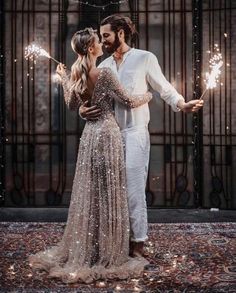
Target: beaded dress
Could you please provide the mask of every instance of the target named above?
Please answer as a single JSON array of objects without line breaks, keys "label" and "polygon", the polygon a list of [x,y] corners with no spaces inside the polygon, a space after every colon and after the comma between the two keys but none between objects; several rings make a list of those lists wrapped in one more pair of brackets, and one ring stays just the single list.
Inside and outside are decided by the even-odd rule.
[{"label": "beaded dress", "polygon": [[[49,277],[59,278],[65,283],[72,283],[79,282],[90,283],[99,279],[124,279],[141,276],[144,268],[149,262],[143,257],[129,258],[129,235],[130,229],[127,197],[124,152],[121,134],[113,113],[113,98],[129,107],[137,107],[149,102],[152,97],[151,93],[130,96],[120,85],[114,74],[109,68],[102,68],[97,79],[91,99],[91,105],[96,105],[103,111],[98,120],[86,122],[80,141],[78,154],[67,221],[62,238],[56,245],[28,257],[29,263],[33,270],[42,269],[47,271]],[[70,90],[67,76],[62,76],[62,83],[64,91],[65,102],[70,109],[78,109],[82,102],[81,97]]]}]

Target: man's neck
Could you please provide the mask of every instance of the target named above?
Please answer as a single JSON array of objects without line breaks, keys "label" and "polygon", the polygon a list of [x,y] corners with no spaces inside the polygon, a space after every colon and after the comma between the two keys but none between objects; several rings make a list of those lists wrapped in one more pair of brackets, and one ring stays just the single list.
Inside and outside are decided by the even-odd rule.
[{"label": "man's neck", "polygon": [[130,48],[126,43],[122,43],[124,44],[121,44],[113,54],[113,57],[117,60],[121,60],[123,59],[123,55],[130,50]]}]

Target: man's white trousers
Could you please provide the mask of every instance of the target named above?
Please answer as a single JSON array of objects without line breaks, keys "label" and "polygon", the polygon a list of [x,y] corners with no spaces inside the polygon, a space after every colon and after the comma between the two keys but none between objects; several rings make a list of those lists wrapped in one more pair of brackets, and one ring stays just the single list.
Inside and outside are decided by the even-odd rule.
[{"label": "man's white trousers", "polygon": [[121,131],[125,147],[126,172],[127,180],[128,205],[129,207],[131,235],[131,241],[139,242],[147,240],[147,208],[145,191],[148,172],[149,157],[150,151],[150,138],[147,126],[138,126],[136,127],[128,128]]}]

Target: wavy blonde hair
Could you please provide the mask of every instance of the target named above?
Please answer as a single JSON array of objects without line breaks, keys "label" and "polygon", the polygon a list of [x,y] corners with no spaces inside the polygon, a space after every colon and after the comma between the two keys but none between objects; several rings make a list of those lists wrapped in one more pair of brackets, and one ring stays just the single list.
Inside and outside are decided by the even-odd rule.
[{"label": "wavy blonde hair", "polygon": [[71,79],[70,77],[71,85],[73,90],[81,95],[85,94],[85,93],[87,89],[87,84],[88,74],[91,67],[91,62],[90,57],[88,53],[88,49],[94,42],[97,31],[92,29],[93,28],[86,28],[86,29],[78,31],[74,34],[71,41],[71,45],[74,52],[78,54],[78,58],[77,59],[74,63],[71,68]]}]

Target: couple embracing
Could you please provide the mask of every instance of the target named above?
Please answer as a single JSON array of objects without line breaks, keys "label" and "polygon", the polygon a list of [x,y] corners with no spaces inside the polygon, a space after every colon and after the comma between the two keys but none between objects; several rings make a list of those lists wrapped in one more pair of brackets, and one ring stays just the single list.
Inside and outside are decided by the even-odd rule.
[{"label": "couple embracing", "polygon": [[[79,57],[72,66],[70,77],[67,76],[64,64],[58,64],[57,72],[61,77],[65,101],[69,108],[73,110],[79,110],[80,116],[87,121],[81,137],[79,148],[67,222],[61,241],[56,246],[29,256],[29,264],[34,269],[42,269],[48,271],[50,277],[60,278],[65,283],[85,282],[90,283],[99,279],[126,279],[130,277],[140,277],[148,262],[145,258],[144,249],[144,243],[147,238],[147,212],[145,190],[148,168],[150,144],[148,125],[150,117],[148,103],[152,98],[152,94],[148,91],[149,87],[160,93],[161,98],[171,106],[174,111],[192,112],[197,111],[203,106],[203,101],[193,100],[187,103],[184,99],[165,78],[158,63],[157,58],[150,52],[133,48],[128,45],[129,40],[135,32],[134,26],[129,18],[119,15],[111,15],[103,20],[100,25],[100,35],[90,27],[75,33],[71,41],[72,48]],[[97,58],[103,54],[102,46],[112,55],[96,67]]]}]

